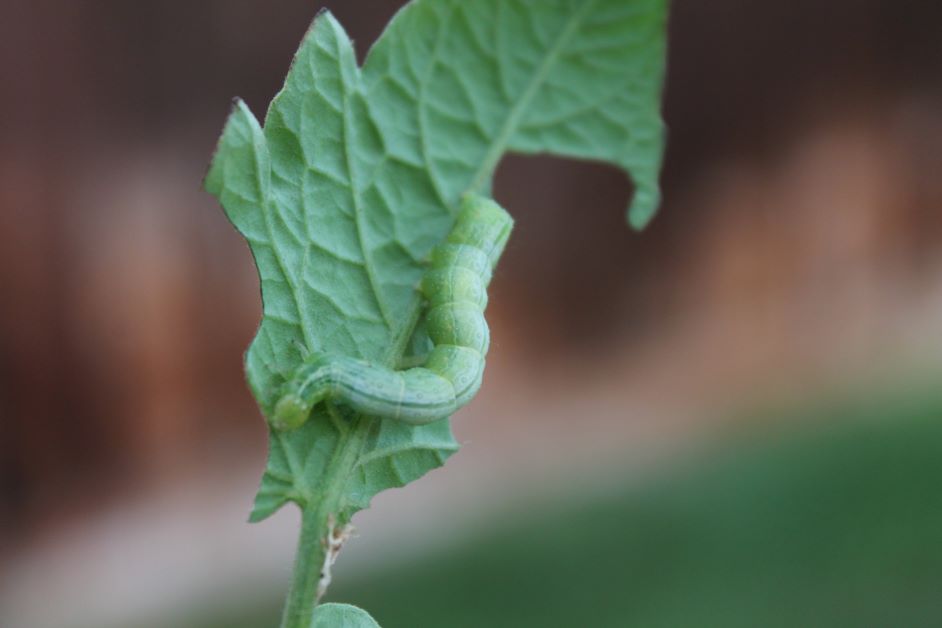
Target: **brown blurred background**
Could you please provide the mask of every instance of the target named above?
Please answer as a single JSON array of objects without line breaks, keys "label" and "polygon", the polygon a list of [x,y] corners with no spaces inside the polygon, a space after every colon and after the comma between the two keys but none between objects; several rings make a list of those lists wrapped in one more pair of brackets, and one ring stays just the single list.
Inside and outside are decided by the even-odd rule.
[{"label": "brown blurred background", "polygon": [[[622,174],[603,167],[548,158],[507,158],[497,176],[496,195],[519,220],[491,305],[496,341],[491,388],[456,431],[476,445],[464,464],[484,467],[509,452],[532,450],[516,463],[538,469],[575,438],[571,415],[594,428],[577,434],[586,457],[606,445],[614,458],[630,456],[630,445],[669,441],[743,401],[880,375],[882,367],[942,361],[942,3],[919,0],[849,0],[777,2],[675,0],[673,4],[665,114],[670,131],[661,214],[643,234],[629,232],[622,217],[631,190]],[[124,1],[4,0],[0,13],[0,560],[20,566],[67,541],[76,525],[93,529],[103,515],[187,487],[225,484],[246,511],[264,455],[265,429],[243,381],[241,358],[260,316],[257,282],[248,249],[199,185],[232,97],[238,94],[260,113],[279,87],[291,57],[318,6],[328,5],[364,52],[402,2],[282,0]],[[444,480],[442,491],[476,489]],[[209,509],[213,499],[191,498]]]}]

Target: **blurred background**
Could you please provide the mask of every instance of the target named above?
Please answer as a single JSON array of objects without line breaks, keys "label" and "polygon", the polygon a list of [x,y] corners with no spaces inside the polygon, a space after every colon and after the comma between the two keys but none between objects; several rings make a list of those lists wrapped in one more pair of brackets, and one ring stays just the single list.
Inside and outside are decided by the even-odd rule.
[{"label": "blurred background", "polygon": [[[506,158],[497,175],[496,196],[519,220],[488,309],[494,336],[486,387],[453,421],[463,448],[447,465],[404,489],[385,492],[353,520],[359,530],[336,566],[330,599],[363,605],[387,628],[525,626],[942,626],[942,150],[942,3],[915,0],[673,1],[665,117],[670,130],[661,213],[646,232],[630,232],[622,215],[632,189],[623,175],[601,166],[549,158]],[[257,280],[248,249],[200,183],[233,95],[263,113],[316,9],[328,5],[355,40],[361,57],[402,2],[375,0],[154,0],[4,0],[0,8],[0,563],[0,626],[7,628],[275,627],[296,543],[297,513],[290,507],[259,526],[245,523],[265,457],[265,426],[243,381],[241,358],[260,317]]]}]

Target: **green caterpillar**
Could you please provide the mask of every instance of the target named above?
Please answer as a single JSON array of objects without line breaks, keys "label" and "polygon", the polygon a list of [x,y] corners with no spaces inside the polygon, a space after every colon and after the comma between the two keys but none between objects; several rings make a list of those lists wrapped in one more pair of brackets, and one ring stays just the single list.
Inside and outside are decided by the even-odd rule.
[{"label": "green caterpillar", "polygon": [[317,404],[328,399],[346,404],[358,412],[417,425],[428,423],[448,416],[469,402],[480,388],[489,341],[489,330],[483,313],[487,303],[487,288],[494,268],[508,240],[513,224],[510,215],[492,200],[469,195],[464,200],[454,226],[444,242],[433,249],[429,268],[420,285],[420,291],[429,304],[426,315],[427,331],[434,346],[423,366],[397,370],[350,357],[319,353],[313,354],[301,364],[285,384],[271,418],[274,427],[281,430],[297,428],[306,421]]}]

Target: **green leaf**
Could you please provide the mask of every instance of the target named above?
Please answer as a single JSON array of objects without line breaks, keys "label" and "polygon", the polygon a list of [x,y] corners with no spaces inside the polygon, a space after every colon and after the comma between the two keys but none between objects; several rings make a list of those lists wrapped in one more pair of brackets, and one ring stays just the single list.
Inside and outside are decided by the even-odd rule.
[{"label": "green leaf", "polygon": [[[396,366],[413,345],[421,305],[415,286],[423,272],[422,259],[447,233],[463,192],[488,192],[494,171],[504,152],[549,153],[610,162],[630,173],[636,186],[630,221],[641,227],[659,204],[657,178],[663,147],[663,126],[658,113],[664,63],[666,0],[415,0],[398,13],[359,69],[349,38],[331,14],[321,12],[304,38],[281,92],[273,100],[262,128],[242,101],[235,103],[205,182],[252,249],[259,270],[264,308],[262,324],[246,356],[247,379],[264,413],[271,413],[280,385],[310,351],[329,351]],[[297,431],[270,434],[270,457],[251,518],[260,521],[289,500],[307,506],[326,499],[341,523],[367,504],[377,491],[405,484],[440,464],[457,449],[447,419],[420,428],[349,414],[341,407],[327,406]]]},{"label": "green leaf", "polygon": [[312,628],[380,628],[378,623],[365,611],[352,605],[331,603],[318,606],[313,615],[314,620]]}]

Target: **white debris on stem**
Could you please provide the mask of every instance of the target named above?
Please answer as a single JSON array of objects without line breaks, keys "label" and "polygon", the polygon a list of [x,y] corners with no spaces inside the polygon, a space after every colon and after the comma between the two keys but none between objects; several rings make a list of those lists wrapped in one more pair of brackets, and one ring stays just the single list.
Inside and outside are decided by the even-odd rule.
[{"label": "white debris on stem", "polygon": [[335,517],[332,513],[328,518],[328,534],[320,541],[325,550],[324,562],[321,569],[317,590],[316,599],[317,604],[326,592],[332,580],[331,569],[345,542],[353,536],[355,532],[354,526],[348,523],[342,526],[337,526]]}]

